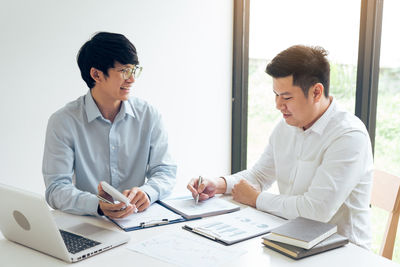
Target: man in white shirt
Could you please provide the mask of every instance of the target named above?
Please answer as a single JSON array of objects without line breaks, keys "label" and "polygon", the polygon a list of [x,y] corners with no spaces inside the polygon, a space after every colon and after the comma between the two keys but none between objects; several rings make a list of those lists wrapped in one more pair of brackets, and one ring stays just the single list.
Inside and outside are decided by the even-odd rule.
[{"label": "man in white shirt", "polygon": [[[372,150],[369,135],[363,123],[354,115],[339,109],[332,96],[329,96],[329,85],[330,67],[326,57],[327,53],[323,48],[297,45],[280,52],[268,65],[266,72],[273,77],[273,91],[276,96],[276,108],[283,114],[283,119],[277,125],[270,136],[268,145],[260,158],[252,168],[227,176],[210,179],[204,179],[201,185],[197,188],[197,179],[192,179],[187,187],[195,198],[200,193],[199,200],[205,200],[219,193],[231,193],[235,201],[290,219],[300,216],[337,225],[339,233],[349,238],[350,241],[364,248],[369,248],[371,239],[369,209],[373,164]],[[275,194],[265,191],[277,180],[280,194]]]}]

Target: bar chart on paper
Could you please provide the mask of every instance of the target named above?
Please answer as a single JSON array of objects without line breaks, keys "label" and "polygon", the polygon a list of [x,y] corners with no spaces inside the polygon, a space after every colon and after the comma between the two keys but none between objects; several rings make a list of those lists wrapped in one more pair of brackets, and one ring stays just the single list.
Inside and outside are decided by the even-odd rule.
[{"label": "bar chart on paper", "polygon": [[273,228],[278,226],[286,221],[266,213],[249,208],[247,208],[240,211],[210,218],[195,222],[186,224],[183,229],[185,229],[212,239],[228,245],[232,244],[257,236],[267,233]]}]

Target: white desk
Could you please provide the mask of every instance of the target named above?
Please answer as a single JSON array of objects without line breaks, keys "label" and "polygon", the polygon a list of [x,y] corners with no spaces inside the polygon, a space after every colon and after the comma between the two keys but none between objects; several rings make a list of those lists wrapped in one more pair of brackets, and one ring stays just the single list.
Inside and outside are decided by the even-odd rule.
[{"label": "white desk", "polygon": [[[345,266],[381,267],[392,266],[400,266],[392,261],[374,254],[350,243],[344,247],[306,258],[296,261],[282,255],[267,248],[261,244],[261,238],[258,237],[230,246],[244,249],[249,252],[225,266],[277,266],[281,267],[290,266],[298,267],[303,266],[311,267],[316,266],[332,267]],[[66,266],[70,264],[9,241],[5,239],[0,232],[0,266],[7,267],[18,267],[22,266],[33,267],[49,267]],[[73,264],[74,267],[87,266],[103,267],[118,266],[173,266],[169,264],[145,255],[127,249],[125,245],[118,247],[79,262]],[[188,235],[216,244],[217,243],[181,229],[184,223],[173,224],[129,232],[131,238],[130,242],[139,242],[148,238],[151,236],[169,232],[181,231]],[[105,219],[103,220],[85,216],[79,216],[80,219],[105,227],[112,229],[120,229]]]}]

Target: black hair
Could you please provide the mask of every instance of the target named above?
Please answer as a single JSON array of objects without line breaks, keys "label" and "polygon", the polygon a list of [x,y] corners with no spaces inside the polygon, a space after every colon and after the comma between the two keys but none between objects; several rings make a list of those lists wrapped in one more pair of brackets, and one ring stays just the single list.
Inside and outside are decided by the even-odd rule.
[{"label": "black hair", "polygon": [[94,87],[95,82],[90,75],[90,69],[93,67],[103,72],[108,77],[108,70],[113,67],[116,62],[123,64],[129,64],[138,65],[139,63],[135,46],[123,35],[121,34],[106,32],[98,32],[80,48],[77,57],[77,62],[81,72],[82,77],[90,89]]},{"label": "black hair", "polygon": [[329,53],[321,47],[312,47],[301,45],[295,45],[279,53],[266,67],[266,73],[275,78],[281,78],[293,75],[293,85],[301,87],[305,96],[308,97],[308,92],[310,87],[317,83],[321,83],[324,87],[324,93],[325,97],[329,97],[330,70],[330,66],[326,57]]}]

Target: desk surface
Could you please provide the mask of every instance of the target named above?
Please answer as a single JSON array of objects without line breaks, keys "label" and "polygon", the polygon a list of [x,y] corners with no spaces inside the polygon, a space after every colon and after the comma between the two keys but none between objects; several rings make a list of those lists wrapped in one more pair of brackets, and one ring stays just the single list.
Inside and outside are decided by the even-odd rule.
[{"label": "desk surface", "polygon": [[[349,244],[344,247],[306,258],[296,261],[282,255],[267,248],[261,244],[261,238],[257,237],[252,239],[229,246],[243,249],[248,252],[238,259],[225,266],[278,266],[282,267],[289,266],[305,266],[309,267],[318,266],[332,267],[343,266],[370,266],[372,267],[399,266],[399,265],[387,259],[374,254],[353,244]],[[35,266],[46,267],[66,266],[70,264],[7,240],[0,234],[0,252],[1,266],[26,266],[33,267]],[[136,266],[173,266],[169,264],[145,255],[127,249],[125,245],[118,247],[79,262],[72,265],[75,266],[94,266],[98,267],[105,266],[109,267],[119,263],[129,266],[133,264]],[[163,233],[182,231],[197,238],[216,244],[217,243],[181,229],[184,223],[178,223],[169,225],[134,231],[128,233],[131,237],[130,243],[139,242],[149,238],[149,237]],[[119,228],[107,220],[84,216],[79,216],[79,219],[108,228],[116,230]]]}]

